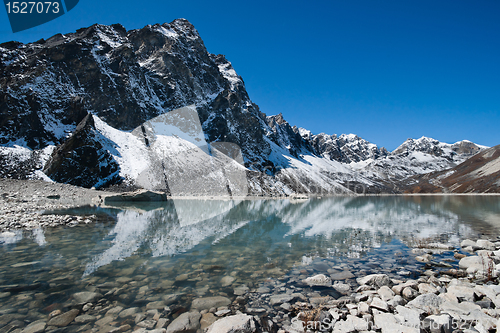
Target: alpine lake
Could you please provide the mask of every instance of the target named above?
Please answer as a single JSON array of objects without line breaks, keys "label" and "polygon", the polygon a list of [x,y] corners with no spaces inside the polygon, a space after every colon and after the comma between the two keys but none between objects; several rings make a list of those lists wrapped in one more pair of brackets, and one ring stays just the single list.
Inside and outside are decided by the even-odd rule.
[{"label": "alpine lake", "polygon": [[[47,319],[49,314],[58,310],[64,312],[76,307],[82,312],[88,311],[89,316],[64,328],[64,332],[88,331],[98,323],[102,313],[113,310],[116,327],[129,323],[133,327],[139,313],[154,314],[160,313],[169,321],[184,312],[196,307],[193,301],[201,297],[211,299],[229,299],[231,304],[216,302],[211,307],[229,306],[254,314],[265,312],[271,317],[284,315],[280,311],[256,296],[244,298],[248,295],[263,295],[290,288],[299,292],[314,292],[303,280],[318,273],[330,276],[334,282],[339,281],[356,286],[355,278],[374,273],[384,273],[396,279],[417,278],[431,266],[445,270],[459,267],[453,253],[460,251],[460,241],[467,238],[497,238],[500,230],[500,197],[496,196],[372,196],[313,198],[306,200],[279,199],[225,200],[177,199],[159,203],[133,203],[110,207],[84,207],[44,213],[49,214],[96,215],[97,223],[53,228],[17,231],[15,237],[0,239],[0,331],[18,320],[20,326]],[[430,243],[438,243],[451,246],[434,252],[432,262],[423,263],[416,260],[419,251],[412,250]],[[320,290],[322,294],[339,297],[334,288]]]}]

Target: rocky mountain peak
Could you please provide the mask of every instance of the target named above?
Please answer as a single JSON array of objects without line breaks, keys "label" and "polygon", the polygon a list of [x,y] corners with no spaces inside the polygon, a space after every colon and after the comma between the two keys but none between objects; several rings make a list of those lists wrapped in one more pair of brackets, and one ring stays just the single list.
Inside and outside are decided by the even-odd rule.
[{"label": "rocky mountain peak", "polygon": [[312,135],[309,131],[302,129],[298,129],[299,132],[304,140],[310,144],[314,149],[316,153],[331,160],[347,163],[363,161],[369,159],[374,159],[388,155],[386,148],[379,148],[374,144],[367,141],[354,134],[344,134],[337,136],[336,134],[330,135],[323,133]]},{"label": "rocky mountain peak", "polygon": [[394,155],[408,155],[413,152],[420,152],[439,157],[443,157],[451,161],[458,159],[463,159],[464,156],[471,156],[487,147],[480,146],[466,140],[451,144],[441,142],[435,139],[423,136],[422,138],[416,139],[409,138],[391,153]]}]

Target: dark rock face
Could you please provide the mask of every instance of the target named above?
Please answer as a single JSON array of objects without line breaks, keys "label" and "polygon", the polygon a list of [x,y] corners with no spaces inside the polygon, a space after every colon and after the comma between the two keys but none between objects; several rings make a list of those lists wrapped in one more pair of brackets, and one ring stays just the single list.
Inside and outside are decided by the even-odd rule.
[{"label": "dark rock face", "polygon": [[122,181],[119,175],[119,167],[107,150],[103,147],[101,143],[103,139],[98,132],[96,132],[92,115],[88,114],[80,123],[70,138],[56,148],[45,166],[44,170],[45,174],[55,181],[90,188],[116,184]]},{"label": "dark rock face", "polygon": [[317,135],[312,135],[309,131],[301,130],[301,134],[305,141],[308,142],[315,152],[320,155],[327,158],[344,163],[359,162],[370,158],[375,159],[388,156],[389,152],[383,147],[380,148],[356,135],[350,134],[349,135],[343,134],[339,136],[335,134],[331,135],[321,133]]},{"label": "dark rock face", "polygon": [[271,140],[279,146],[287,149],[290,153],[294,157],[298,158],[300,153],[311,152],[313,151],[311,146],[301,137],[296,127],[292,127],[288,122],[284,120],[283,116],[281,113],[275,116],[271,116],[267,117],[267,123],[271,130],[268,136]]},{"label": "dark rock face", "polygon": [[73,132],[82,117],[82,112],[91,112],[116,129],[130,130],[150,119],[169,111],[195,103],[209,141],[228,141],[238,144],[251,162],[262,162],[258,155],[269,153],[269,146],[263,138],[265,118],[248,97],[242,80],[223,56],[208,53],[196,29],[187,20],[179,19],[169,24],[158,24],[127,32],[121,25],[94,25],[66,35],[55,35],[47,40],[25,45],[14,42],[0,44],[0,144],[5,145],[20,139],[25,140],[28,147],[39,150],[49,144],[61,144],[68,133]]}]

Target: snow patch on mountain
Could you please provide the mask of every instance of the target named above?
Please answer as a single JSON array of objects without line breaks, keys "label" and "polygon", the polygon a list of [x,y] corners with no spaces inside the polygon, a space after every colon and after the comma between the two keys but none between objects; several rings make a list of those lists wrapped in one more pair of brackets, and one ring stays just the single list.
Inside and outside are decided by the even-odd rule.
[{"label": "snow patch on mountain", "polygon": [[223,76],[223,77],[229,81],[231,88],[231,90],[235,90],[236,87],[241,83],[241,79],[237,74],[232,65],[230,62],[226,62],[228,63],[222,63],[218,65],[219,70]]}]

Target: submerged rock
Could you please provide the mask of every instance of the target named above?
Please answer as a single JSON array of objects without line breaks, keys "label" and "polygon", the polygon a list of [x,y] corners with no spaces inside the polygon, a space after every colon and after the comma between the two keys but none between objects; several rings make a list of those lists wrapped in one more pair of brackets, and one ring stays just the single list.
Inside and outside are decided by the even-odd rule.
[{"label": "submerged rock", "polygon": [[195,310],[191,312],[186,312],[182,314],[173,321],[167,328],[166,333],[194,333],[200,328],[200,324],[201,314]]},{"label": "submerged rock", "polygon": [[386,286],[390,286],[392,283],[389,277],[385,274],[372,274],[356,279],[356,281],[361,285],[369,285],[379,287]]},{"label": "submerged rock", "polygon": [[69,311],[55,317],[54,317],[47,322],[47,326],[50,326],[63,327],[67,326],[75,319],[79,312],[79,310],[75,309],[73,309]]},{"label": "submerged rock", "polygon": [[102,294],[97,293],[93,292],[78,292],[80,293],[76,293],[73,295],[73,299],[79,304],[81,304],[92,303],[100,298],[102,298]]},{"label": "submerged rock", "polygon": [[35,322],[30,324],[23,329],[22,333],[39,333],[44,332],[46,327],[46,323],[44,322]]},{"label": "submerged rock", "polygon": [[319,274],[305,279],[302,281],[310,286],[323,286],[328,287],[332,286],[332,279],[323,274]]},{"label": "submerged rock", "polygon": [[252,333],[257,332],[255,322],[252,316],[245,314],[235,315],[226,317],[215,322],[208,328],[207,333]]},{"label": "submerged rock", "polygon": [[215,296],[213,297],[197,298],[193,300],[191,307],[191,308],[199,311],[204,310],[208,310],[212,308],[227,306],[231,303],[230,299],[227,298],[222,296]]}]

